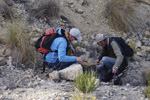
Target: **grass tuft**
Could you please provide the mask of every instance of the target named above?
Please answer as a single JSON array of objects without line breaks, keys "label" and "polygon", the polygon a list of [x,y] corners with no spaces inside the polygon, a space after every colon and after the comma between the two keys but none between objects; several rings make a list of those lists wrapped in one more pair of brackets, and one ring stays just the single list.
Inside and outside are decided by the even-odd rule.
[{"label": "grass tuft", "polygon": [[146,90],[143,90],[143,94],[146,95],[144,96],[150,100],[150,70],[149,70],[145,73],[147,85],[148,86],[144,89]]},{"label": "grass tuft", "polygon": [[36,58],[35,56],[36,54],[35,55],[36,51],[35,53],[36,50],[34,48],[30,43],[30,38],[27,32],[27,25],[25,23],[15,20],[12,21],[12,22],[8,24],[7,29],[5,40],[6,44],[12,49],[12,57],[18,62],[19,62],[23,64],[31,64],[32,62],[32,65],[35,61],[35,57]]},{"label": "grass tuft", "polygon": [[96,81],[96,77],[94,76],[94,72],[93,71],[91,72],[85,71],[84,73],[80,75],[74,80],[74,84],[77,89],[84,93],[88,93],[94,91],[99,85],[100,84]]},{"label": "grass tuft", "polygon": [[13,14],[13,12],[11,8],[3,1],[5,0],[0,0],[0,15],[6,19],[11,19]]},{"label": "grass tuft", "polygon": [[58,17],[59,13],[59,7],[55,0],[48,0],[44,1],[42,0],[38,0],[37,5],[35,2],[35,5],[34,5],[32,10],[31,8],[30,15],[35,17],[39,19],[40,18],[44,19],[45,17],[48,21],[50,18],[57,17]]},{"label": "grass tuft", "polygon": [[147,86],[148,84],[150,87],[150,70],[147,70],[147,71],[145,74]]},{"label": "grass tuft", "polygon": [[139,18],[136,18],[138,17],[134,14],[135,10],[134,7],[130,1],[128,0],[111,0],[108,4],[106,8],[106,12],[107,16],[105,17],[108,17],[108,21],[110,26],[117,31],[130,32],[135,32],[140,28],[142,28],[142,23],[141,23]]},{"label": "grass tuft", "polygon": [[97,98],[92,94],[91,93],[90,98],[87,98],[86,95],[77,93],[77,92],[76,90],[73,96],[72,95],[73,100],[90,100],[88,99],[93,100],[97,100]]}]

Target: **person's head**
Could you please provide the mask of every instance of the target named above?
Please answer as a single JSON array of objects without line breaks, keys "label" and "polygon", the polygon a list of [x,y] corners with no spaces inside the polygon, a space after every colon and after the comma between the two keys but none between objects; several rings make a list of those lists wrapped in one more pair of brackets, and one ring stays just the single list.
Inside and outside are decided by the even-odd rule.
[{"label": "person's head", "polygon": [[80,29],[74,28],[72,28],[69,32],[69,40],[72,41],[77,41],[78,39],[79,43],[82,39],[81,34],[79,30]]},{"label": "person's head", "polygon": [[107,43],[106,38],[107,37],[103,34],[97,34],[95,38],[95,42],[99,45],[104,47]]}]

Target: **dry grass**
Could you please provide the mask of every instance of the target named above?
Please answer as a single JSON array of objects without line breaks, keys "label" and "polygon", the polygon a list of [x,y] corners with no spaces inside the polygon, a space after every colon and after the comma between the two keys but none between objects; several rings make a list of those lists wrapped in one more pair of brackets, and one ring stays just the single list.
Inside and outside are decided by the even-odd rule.
[{"label": "dry grass", "polygon": [[72,95],[72,99],[70,97],[70,100],[98,100],[93,94],[90,94],[90,97],[86,97],[86,95],[80,93],[75,90],[75,92],[73,96]]},{"label": "dry grass", "polygon": [[5,41],[6,39],[6,43],[11,49],[12,47],[12,55],[13,59],[22,64],[31,64],[35,63],[35,57],[36,59],[35,54],[36,56],[35,52],[36,54],[35,50],[36,51],[32,45],[31,47],[30,41],[29,34],[28,36],[27,29],[27,25],[25,23],[14,20],[10,23],[9,23],[7,27],[6,37]]},{"label": "dry grass", "polygon": [[39,19],[40,18],[45,18],[49,20],[49,19],[54,17],[58,17],[59,13],[59,7],[56,1],[57,0],[48,0],[44,1],[42,0],[37,0],[36,3],[34,3],[33,7],[30,12],[30,15]]},{"label": "dry grass", "polygon": [[144,94],[147,99],[148,97],[148,100],[150,100],[150,70],[148,69],[146,73],[145,71],[146,83],[147,87],[143,90],[143,94]]},{"label": "dry grass", "polygon": [[142,25],[140,21],[134,13],[135,9],[134,10],[134,5],[132,5],[133,3],[129,0],[111,0],[108,4],[106,8],[106,14],[109,16],[107,16],[109,21],[109,25],[114,29],[118,31],[122,31],[127,32],[137,31],[137,29],[141,28]]},{"label": "dry grass", "polygon": [[6,19],[11,19],[13,14],[13,12],[11,8],[3,1],[5,0],[0,0],[0,15],[4,17]]}]

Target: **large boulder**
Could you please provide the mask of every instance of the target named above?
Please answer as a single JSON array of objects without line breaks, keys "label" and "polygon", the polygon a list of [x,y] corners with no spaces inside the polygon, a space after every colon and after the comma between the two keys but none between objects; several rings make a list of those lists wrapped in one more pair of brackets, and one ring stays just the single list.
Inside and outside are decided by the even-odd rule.
[{"label": "large boulder", "polygon": [[75,64],[71,65],[68,67],[64,69],[59,71],[59,76],[61,79],[68,80],[73,80],[79,75],[83,73],[83,69],[81,65],[79,64]]}]

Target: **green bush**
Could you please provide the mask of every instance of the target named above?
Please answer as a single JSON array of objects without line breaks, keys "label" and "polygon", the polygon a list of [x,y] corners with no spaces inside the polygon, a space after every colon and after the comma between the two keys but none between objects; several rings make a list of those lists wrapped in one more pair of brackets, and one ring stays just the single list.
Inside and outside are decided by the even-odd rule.
[{"label": "green bush", "polygon": [[30,38],[27,31],[28,29],[27,30],[27,26],[24,22],[16,21],[18,20],[14,20],[8,24],[7,29],[5,40],[6,44],[11,48],[12,52],[12,56],[14,59],[15,60],[20,63],[24,64],[35,63],[36,54],[35,50],[36,51],[30,43]]},{"label": "green bush", "polygon": [[94,76],[94,72],[93,71],[91,72],[85,71],[85,72],[77,77],[74,82],[75,87],[79,90],[84,93],[88,93],[94,91],[99,85],[100,84],[96,81],[96,77]]}]

